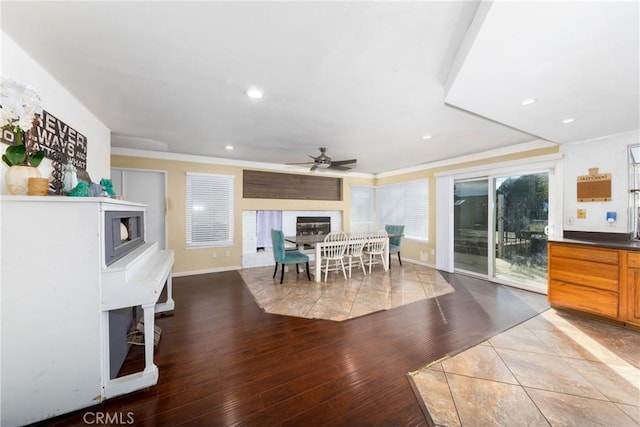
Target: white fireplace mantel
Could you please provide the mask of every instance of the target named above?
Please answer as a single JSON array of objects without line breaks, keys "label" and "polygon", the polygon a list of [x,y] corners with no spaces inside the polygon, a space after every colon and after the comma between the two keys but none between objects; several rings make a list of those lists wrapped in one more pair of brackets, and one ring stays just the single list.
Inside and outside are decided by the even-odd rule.
[{"label": "white fireplace mantel", "polygon": [[[242,267],[246,268],[273,265],[273,256],[270,248],[265,248],[264,251],[257,252],[257,224],[256,219],[257,215],[257,211],[243,211],[243,248]],[[343,229],[342,220],[342,211],[298,211],[288,210],[282,211],[282,230],[285,235],[296,235],[296,219],[300,216],[318,217],[323,216],[330,218],[332,231]]]}]

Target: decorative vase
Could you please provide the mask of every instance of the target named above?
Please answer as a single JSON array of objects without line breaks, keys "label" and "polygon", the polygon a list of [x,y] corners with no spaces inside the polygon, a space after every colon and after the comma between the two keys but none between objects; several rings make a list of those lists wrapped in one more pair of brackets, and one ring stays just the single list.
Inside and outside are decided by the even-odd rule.
[{"label": "decorative vase", "polygon": [[26,195],[28,190],[28,179],[32,177],[39,178],[41,175],[38,169],[31,166],[15,165],[8,168],[5,178],[6,183],[9,194],[18,195]]},{"label": "decorative vase", "polygon": [[27,194],[34,196],[45,196],[48,194],[49,186],[49,179],[47,178],[30,177],[28,180],[28,189]]},{"label": "decorative vase", "polygon": [[64,169],[63,176],[63,192],[68,193],[72,191],[78,184],[77,173],[77,169],[73,164],[70,159]]}]

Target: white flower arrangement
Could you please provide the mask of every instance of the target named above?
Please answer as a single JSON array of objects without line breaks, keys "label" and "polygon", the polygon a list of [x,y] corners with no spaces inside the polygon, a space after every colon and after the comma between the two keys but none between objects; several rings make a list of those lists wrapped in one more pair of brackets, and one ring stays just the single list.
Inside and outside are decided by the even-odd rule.
[{"label": "white flower arrangement", "polygon": [[42,113],[41,100],[34,88],[29,85],[18,83],[10,79],[2,79],[0,82],[0,127],[4,127],[8,125],[18,127],[24,131],[28,131],[32,128],[35,115]]},{"label": "white flower arrangement", "polygon": [[8,147],[2,159],[8,166],[25,164],[37,167],[44,157],[44,151],[31,152],[30,147],[26,146],[23,133],[30,130],[33,126],[36,115],[42,113],[41,99],[31,85],[22,84],[10,79],[2,78],[0,81],[0,128],[11,130],[16,136],[16,144]]}]

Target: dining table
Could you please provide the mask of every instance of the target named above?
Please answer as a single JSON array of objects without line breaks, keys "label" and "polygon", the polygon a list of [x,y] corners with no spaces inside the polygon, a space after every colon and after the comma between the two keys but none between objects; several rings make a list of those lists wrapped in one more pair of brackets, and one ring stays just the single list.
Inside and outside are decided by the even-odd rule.
[{"label": "dining table", "polygon": [[[314,277],[315,282],[321,282],[321,253],[324,242],[327,235],[325,234],[311,234],[309,235],[285,236],[285,241],[296,245],[296,248],[304,247],[306,245],[312,247],[314,251],[314,262],[311,273]],[[387,238],[384,251],[384,260],[389,260],[389,242]],[[388,271],[388,267],[387,262],[382,262],[384,271]],[[387,237],[394,237],[392,235],[388,235]]]}]

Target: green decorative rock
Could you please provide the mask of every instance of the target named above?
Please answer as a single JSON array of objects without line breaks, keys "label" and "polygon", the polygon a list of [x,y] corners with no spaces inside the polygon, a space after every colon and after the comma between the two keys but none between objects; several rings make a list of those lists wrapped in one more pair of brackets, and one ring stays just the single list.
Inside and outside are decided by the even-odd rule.
[{"label": "green decorative rock", "polygon": [[72,189],[67,195],[73,197],[88,197],[89,195],[89,187],[87,183],[85,182],[80,182],[77,186]]},{"label": "green decorative rock", "polygon": [[112,181],[109,179],[102,178],[104,179],[101,179],[100,184],[103,188],[107,195],[111,196],[115,196],[116,193],[113,189]]}]

